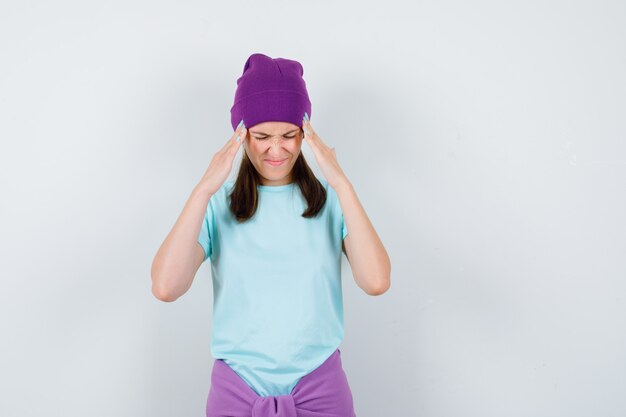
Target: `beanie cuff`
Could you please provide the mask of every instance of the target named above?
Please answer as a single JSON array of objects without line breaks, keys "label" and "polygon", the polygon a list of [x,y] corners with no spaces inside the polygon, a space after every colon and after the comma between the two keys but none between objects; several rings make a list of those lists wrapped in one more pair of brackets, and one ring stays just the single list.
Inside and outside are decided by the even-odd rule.
[{"label": "beanie cuff", "polygon": [[246,128],[250,128],[259,123],[267,121],[274,121],[289,122],[302,128],[302,121],[305,111],[311,118],[311,103],[308,97],[298,92],[282,90],[270,90],[260,92],[244,97],[235,103],[231,109],[231,123],[234,131],[243,118]]}]

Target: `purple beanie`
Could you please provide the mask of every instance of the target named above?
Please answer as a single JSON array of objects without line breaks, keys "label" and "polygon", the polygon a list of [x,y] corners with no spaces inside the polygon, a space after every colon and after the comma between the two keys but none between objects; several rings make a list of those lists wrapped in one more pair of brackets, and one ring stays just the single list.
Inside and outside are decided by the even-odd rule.
[{"label": "purple beanie", "polygon": [[253,53],[247,60],[244,66],[242,75],[237,80],[237,88],[235,94],[234,103],[231,109],[231,124],[235,131],[242,118],[247,128],[266,121],[279,121],[288,122],[301,127],[305,111],[311,118],[311,105],[306,88],[306,84],[303,78],[303,67],[298,61],[281,58],[273,58],[260,53]]}]

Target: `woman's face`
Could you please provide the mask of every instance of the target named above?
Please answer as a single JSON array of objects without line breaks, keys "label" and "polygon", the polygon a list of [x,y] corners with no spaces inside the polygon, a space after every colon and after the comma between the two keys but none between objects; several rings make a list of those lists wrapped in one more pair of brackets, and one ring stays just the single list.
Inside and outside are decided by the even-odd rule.
[{"label": "woman's face", "polygon": [[[261,184],[273,186],[284,185],[292,182],[291,171],[300,152],[302,141],[302,132],[301,127],[287,122],[270,121],[257,124],[249,128],[243,145],[247,156],[260,175]],[[271,164],[270,161],[283,161],[279,164]]]}]

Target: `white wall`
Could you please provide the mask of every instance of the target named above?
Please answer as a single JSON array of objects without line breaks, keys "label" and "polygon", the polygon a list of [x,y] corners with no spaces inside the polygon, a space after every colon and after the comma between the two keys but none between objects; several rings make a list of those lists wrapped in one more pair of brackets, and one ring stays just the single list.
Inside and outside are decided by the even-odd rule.
[{"label": "white wall", "polygon": [[[341,356],[353,391],[357,416],[483,417],[626,416],[626,298],[625,143],[626,5],[622,2],[577,1],[281,2],[125,1],[105,2],[3,2],[0,8],[0,279],[0,383],[2,416],[203,416],[212,363],[209,350],[212,294],[209,263],[203,264],[190,291],[174,303],[164,303],[151,296],[150,267],[154,255],[213,156],[232,133],[229,111],[245,59],[254,52],[300,60],[313,105],[312,123],[324,141],[333,146],[392,259],[392,288],[381,297],[369,297],[356,286],[344,257],[345,338]],[[304,154],[320,173],[309,147]]]}]

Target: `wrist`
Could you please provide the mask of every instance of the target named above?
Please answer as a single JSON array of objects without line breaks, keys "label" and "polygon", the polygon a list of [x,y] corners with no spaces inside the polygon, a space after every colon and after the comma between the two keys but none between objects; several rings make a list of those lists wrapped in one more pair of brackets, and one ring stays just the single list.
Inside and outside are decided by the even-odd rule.
[{"label": "wrist", "polygon": [[353,187],[351,183],[346,176],[339,181],[338,182],[336,186],[334,187],[336,192],[338,195],[346,192],[352,189],[353,189]]},{"label": "wrist", "polygon": [[192,194],[196,195],[207,196],[210,198],[214,193],[210,188],[208,185],[201,181],[193,188],[192,193]]}]

